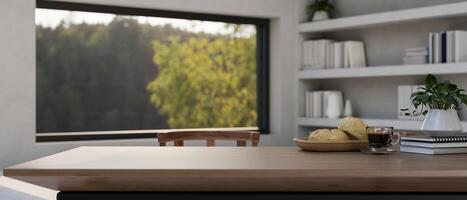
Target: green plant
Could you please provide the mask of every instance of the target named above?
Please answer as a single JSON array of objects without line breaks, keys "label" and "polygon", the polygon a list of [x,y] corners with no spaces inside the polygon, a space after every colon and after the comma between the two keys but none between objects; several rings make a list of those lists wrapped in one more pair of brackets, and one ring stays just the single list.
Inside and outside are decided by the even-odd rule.
[{"label": "green plant", "polygon": [[309,13],[311,16],[317,11],[324,11],[328,13],[329,14],[334,8],[334,6],[328,1],[330,0],[316,0],[313,4],[309,5],[308,8]]},{"label": "green plant", "polygon": [[[420,91],[412,93],[411,98],[412,103],[416,109],[411,113],[404,113],[407,115],[411,115],[416,116],[421,115],[425,115],[427,112],[426,108],[447,110],[450,109],[458,109],[460,105],[464,104],[467,105],[467,96],[464,89],[460,89],[457,85],[453,84],[448,80],[442,82],[438,82],[437,78],[432,74],[428,74],[425,78],[425,87],[419,87]],[[407,111],[410,109],[402,109],[402,111]]]}]

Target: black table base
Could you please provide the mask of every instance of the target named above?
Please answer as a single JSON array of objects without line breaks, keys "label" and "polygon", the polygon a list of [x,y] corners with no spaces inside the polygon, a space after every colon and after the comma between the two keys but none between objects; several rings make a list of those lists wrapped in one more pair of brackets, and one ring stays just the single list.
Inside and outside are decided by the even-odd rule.
[{"label": "black table base", "polygon": [[265,193],[259,192],[247,193],[243,192],[239,193],[227,192],[218,192],[214,193],[202,192],[59,192],[56,200],[467,200],[467,193]]}]

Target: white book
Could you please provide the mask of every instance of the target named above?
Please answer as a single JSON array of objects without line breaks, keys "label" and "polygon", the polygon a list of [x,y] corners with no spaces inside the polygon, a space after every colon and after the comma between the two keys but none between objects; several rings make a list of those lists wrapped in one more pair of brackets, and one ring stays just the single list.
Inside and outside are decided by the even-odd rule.
[{"label": "white book", "polygon": [[440,33],[433,33],[434,40],[433,41],[433,50],[434,48],[433,55],[433,63],[441,63],[441,40]]},{"label": "white book", "polygon": [[[398,114],[398,119],[410,119],[410,116],[406,116],[405,113],[410,113],[411,115],[411,112],[410,107],[411,109],[410,97],[412,89],[412,86],[410,85],[399,85],[398,88],[398,110],[399,116]],[[402,111],[402,109],[410,109],[406,111]]]},{"label": "white book", "polygon": [[455,62],[467,62],[467,31],[464,31],[456,30],[454,34],[455,42],[455,52],[454,59],[455,57]]},{"label": "white book", "polygon": [[433,43],[434,35],[431,31],[428,35],[428,63],[434,63],[433,52],[434,52],[434,48]]},{"label": "white book", "polygon": [[454,52],[455,48],[454,37],[454,31],[447,31],[446,34],[446,61],[447,63],[451,63],[455,61],[454,58]]},{"label": "white book", "polygon": [[366,60],[364,46],[363,42],[357,41],[346,41],[345,47],[348,52],[348,64],[350,68],[366,67]]},{"label": "white book", "polygon": [[303,70],[307,69],[307,58],[306,60],[307,56],[307,42],[305,41],[303,42],[302,43],[302,69],[305,69]]},{"label": "white book", "polygon": [[335,57],[334,52],[334,47],[333,43],[335,42],[332,42],[329,47],[330,48],[329,55],[330,53],[329,58],[329,68],[334,68],[334,55]]},{"label": "white book", "polygon": [[309,91],[305,92],[305,102],[304,100],[305,104],[305,117],[309,117],[310,116],[309,113],[309,105],[310,107],[309,102],[309,92],[307,92]]},{"label": "white book", "polygon": [[321,118],[323,113],[322,106],[323,108],[323,93],[320,91],[317,91],[313,92],[313,117],[316,118]]},{"label": "white book", "polygon": [[425,47],[412,47],[410,48],[406,48],[405,50],[406,54],[408,53],[423,52],[427,52],[427,48]]},{"label": "white book", "polygon": [[306,68],[307,70],[311,69],[313,64],[312,62],[313,58],[313,54],[312,49],[313,41],[306,41],[305,48],[306,46]]},{"label": "white book", "polygon": [[313,105],[313,92],[311,91],[307,91],[305,95],[305,116],[309,118],[313,117],[313,113],[312,109]]},{"label": "white book", "polygon": [[467,153],[467,148],[425,148],[421,147],[405,146],[400,146],[400,151],[403,152],[411,153],[424,154],[436,155],[439,154],[454,154]]},{"label": "white book", "polygon": [[311,40],[310,42],[309,40],[309,69],[313,69],[316,64],[315,65],[316,59],[316,52],[315,45],[316,47],[315,41]]},{"label": "white book", "polygon": [[344,43],[340,42],[336,42],[335,44],[334,42],[333,48],[334,52],[333,56],[334,60],[333,64],[334,68],[343,68],[344,66],[344,59],[343,61],[344,53]]},{"label": "white book", "polygon": [[429,148],[452,148],[467,147],[467,142],[456,142],[438,143],[424,142],[420,142],[403,140],[401,141],[401,145],[406,146],[418,147]]},{"label": "white book", "polygon": [[326,110],[327,112],[328,101],[328,97],[331,92],[332,91],[322,91],[323,96],[322,111],[323,112],[322,116],[323,118],[327,118],[327,114]]},{"label": "white book", "polygon": [[403,60],[403,64],[406,65],[424,64],[428,63],[427,62],[427,57],[425,56],[414,56],[412,57],[404,57]]},{"label": "white book", "polygon": [[350,66],[349,52],[349,48],[347,48],[347,44],[348,43],[344,42],[344,59],[343,57],[344,63],[344,68],[349,68]]}]

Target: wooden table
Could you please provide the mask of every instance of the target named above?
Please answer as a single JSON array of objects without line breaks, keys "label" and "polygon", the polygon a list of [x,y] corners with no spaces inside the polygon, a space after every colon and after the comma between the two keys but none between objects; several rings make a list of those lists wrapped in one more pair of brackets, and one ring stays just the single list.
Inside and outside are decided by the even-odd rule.
[{"label": "wooden table", "polygon": [[[4,170],[5,176],[60,191],[62,195],[86,192],[233,192],[467,192],[467,154],[435,156],[397,153],[393,155],[368,155],[360,153],[314,153],[301,151],[294,147],[126,147],[82,147],[10,167]],[[62,197],[58,199],[74,199]]]}]

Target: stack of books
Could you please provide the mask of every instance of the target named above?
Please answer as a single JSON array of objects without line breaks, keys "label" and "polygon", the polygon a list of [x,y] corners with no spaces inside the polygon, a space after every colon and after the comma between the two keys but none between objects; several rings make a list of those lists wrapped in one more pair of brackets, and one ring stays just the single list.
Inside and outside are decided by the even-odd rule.
[{"label": "stack of books", "polygon": [[429,63],[450,63],[467,62],[467,31],[455,30],[450,30],[452,31],[434,32],[429,33]]},{"label": "stack of books", "polygon": [[433,155],[440,154],[452,154],[467,153],[467,136],[438,137],[427,136],[420,135],[401,137],[401,142],[400,151],[402,152],[424,154],[429,154]]},{"label": "stack of books", "polygon": [[318,40],[309,40],[303,42],[302,68],[303,70],[318,69],[326,69],[349,68],[366,67],[366,60],[364,47],[364,43],[360,41],[350,41],[336,42],[332,40],[324,39]]},{"label": "stack of books", "polygon": [[405,55],[403,59],[403,64],[406,65],[407,65],[426,64],[428,60],[428,49],[425,47],[417,47],[413,48],[409,48],[405,49]]},{"label": "stack of books", "polygon": [[328,105],[328,96],[333,93],[337,95],[339,98],[339,109],[341,112],[344,110],[343,97],[343,95],[341,91],[336,91],[324,90],[322,91],[307,91],[305,95],[305,117],[310,118],[325,118],[327,117],[326,113],[326,109]]}]

